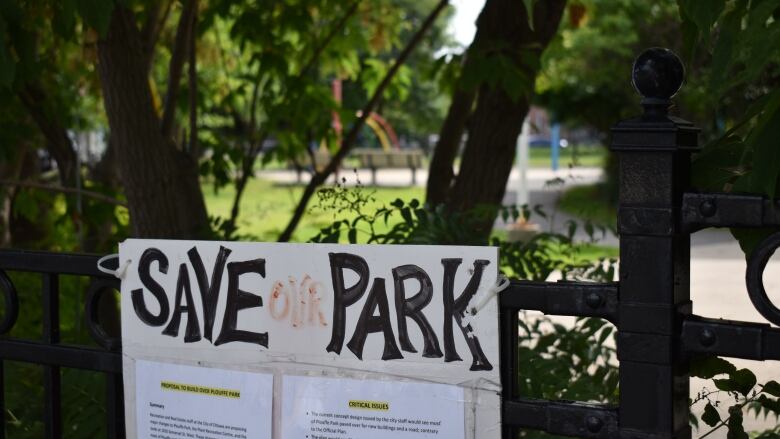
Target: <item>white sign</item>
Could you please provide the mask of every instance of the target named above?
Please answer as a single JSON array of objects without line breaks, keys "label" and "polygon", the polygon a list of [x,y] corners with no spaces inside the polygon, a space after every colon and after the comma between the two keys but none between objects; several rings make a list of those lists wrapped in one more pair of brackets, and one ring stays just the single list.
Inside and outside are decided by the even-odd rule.
[{"label": "white sign", "polygon": [[368,380],[334,379],[310,377],[284,376],[283,381],[283,403],[282,438],[338,439],[359,438],[385,439],[406,438],[410,439],[429,438],[464,439],[464,389],[458,386],[424,383],[395,382]]},{"label": "white sign", "polygon": [[272,425],[270,421],[272,410],[273,375],[252,373],[142,361],[137,361],[136,366],[136,408],[138,427],[136,436],[155,439],[180,438],[215,439],[228,437],[239,439],[255,438],[260,439],[271,439]]},{"label": "white sign", "polygon": [[[288,414],[277,407],[289,407],[281,387],[282,375],[317,375],[337,379],[352,378],[428,382],[455,385],[467,390],[465,408],[466,439],[473,438],[477,428],[491,428],[489,436],[499,437],[500,392],[497,302],[487,299],[498,275],[497,249],[486,247],[287,244],[148,240],[127,240],[120,245],[123,347],[128,437],[144,437],[136,402],[146,380],[137,369],[136,360],[183,363],[214,369],[215,374],[230,369],[273,374],[275,386],[274,439],[283,438],[280,423]],[[476,303],[487,303],[477,315],[468,315],[467,310]],[[419,418],[431,417],[419,412]]]}]

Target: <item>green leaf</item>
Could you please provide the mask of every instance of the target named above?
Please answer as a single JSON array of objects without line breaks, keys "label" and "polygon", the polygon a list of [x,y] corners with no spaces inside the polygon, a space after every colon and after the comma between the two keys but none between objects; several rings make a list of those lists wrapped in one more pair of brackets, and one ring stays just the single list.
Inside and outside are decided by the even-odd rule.
[{"label": "green leaf", "polygon": [[114,0],[76,0],[76,6],[79,13],[82,18],[87,25],[95,29],[101,36],[105,36],[108,30],[114,5]]},{"label": "green leaf", "polygon": [[763,392],[765,392],[771,395],[776,397],[780,397],[780,383],[777,382],[772,380],[764,384],[763,388]]},{"label": "green leaf", "polygon": [[614,328],[610,327],[606,327],[599,335],[598,340],[599,344],[603,344],[606,340],[612,333]]},{"label": "green leaf", "polygon": [[765,239],[777,231],[776,229],[768,228],[747,229],[745,228],[735,228],[730,230],[731,233],[739,243],[741,249],[746,256],[750,255],[756,247]]},{"label": "green leaf", "polygon": [[681,9],[680,11],[682,39],[683,39],[683,58],[689,62],[693,62],[695,50],[697,46],[699,31],[694,21]]},{"label": "green leaf", "polygon": [[528,19],[528,23],[529,29],[534,30],[534,24],[533,20],[534,10],[534,6],[535,0],[523,0],[523,4],[526,10],[526,12]]},{"label": "green leaf", "polygon": [[348,239],[350,244],[356,244],[357,242],[357,229],[353,228],[350,228],[348,234]]},{"label": "green leaf", "polygon": [[764,395],[760,395],[757,400],[757,401],[763,408],[779,417],[780,415],[780,401],[775,399],[769,398]]},{"label": "green leaf", "polygon": [[706,379],[709,379],[717,375],[724,374],[728,374],[736,372],[736,367],[728,361],[718,357],[698,357],[691,360],[690,367],[690,376]]},{"label": "green leaf", "polygon": [[721,420],[721,416],[712,404],[708,402],[704,408],[704,412],[701,417],[701,420],[705,422],[708,426],[713,427],[718,424]]},{"label": "green leaf", "polygon": [[745,396],[747,396],[756,384],[756,377],[749,369],[740,369],[730,374],[729,379],[717,379],[713,380],[717,388],[724,391],[737,392]]},{"label": "green leaf", "polygon": [[[739,39],[741,28],[741,23],[744,10],[744,1],[739,1],[724,17],[718,31],[718,37],[717,42],[713,51],[710,83],[710,87],[717,95],[723,84],[728,77],[728,73],[736,57],[734,51]],[[708,3],[700,0],[698,3]]]},{"label": "green leaf", "polygon": [[408,208],[401,208],[400,211],[401,215],[406,223],[410,225],[413,224],[413,219],[411,210]]},{"label": "green leaf", "polygon": [[35,221],[39,219],[40,211],[36,198],[30,191],[20,191],[17,195],[15,199],[13,208],[15,213],[31,221]]},{"label": "green leaf", "polygon": [[678,0],[678,5],[682,12],[695,23],[700,33],[708,35],[712,26],[721,14],[726,4],[726,0]]},{"label": "green leaf", "polygon": [[59,0],[54,3],[54,13],[52,19],[52,27],[55,33],[68,40],[72,39],[75,35],[76,17],[76,0]]},{"label": "green leaf", "polygon": [[778,427],[773,428],[775,429],[766,430],[762,432],[760,432],[756,437],[755,435],[754,439],[780,439],[780,428]]},{"label": "green leaf", "polygon": [[744,430],[743,423],[743,416],[740,405],[735,405],[729,408],[729,413],[730,417],[727,425],[728,431],[727,435],[727,439],[748,439],[748,436]]},{"label": "green leaf", "polygon": [[778,130],[780,126],[780,93],[775,93],[767,103],[763,113],[759,118],[757,125],[751,132],[745,143],[753,150],[753,171],[750,178],[750,186],[753,191],[762,192],[771,198],[775,197],[778,176],[780,172],[780,150],[777,146]]}]

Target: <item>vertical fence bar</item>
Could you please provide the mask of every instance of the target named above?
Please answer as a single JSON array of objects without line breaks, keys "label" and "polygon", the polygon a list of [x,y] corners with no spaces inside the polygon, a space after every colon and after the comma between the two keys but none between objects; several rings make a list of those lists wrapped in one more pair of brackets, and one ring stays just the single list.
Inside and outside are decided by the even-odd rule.
[{"label": "vertical fence bar", "polygon": [[105,375],[106,383],[106,409],[107,437],[110,439],[121,439],[125,438],[124,418],[123,391],[123,380],[121,374],[112,374],[110,373]]},{"label": "vertical fence bar", "polygon": [[[62,434],[61,403],[61,375],[59,366],[44,365],[43,369],[44,373],[44,405],[45,437],[51,439],[60,438]],[[44,273],[43,278],[43,286],[42,290],[43,298],[43,340],[48,344],[57,344],[60,340],[59,301],[59,276],[55,273]]]},{"label": "vertical fence bar", "polygon": [[[519,349],[518,345],[519,341],[518,332],[518,310],[506,308],[502,306],[502,295],[499,295],[500,323],[500,357],[502,389],[502,400],[510,400],[518,397],[518,359]],[[508,425],[503,419],[504,414],[502,412],[502,439],[513,439],[517,437],[517,429]]]},{"label": "vertical fence bar", "polygon": [[5,406],[5,384],[4,365],[4,361],[0,360],[0,416],[3,416],[3,420],[0,426],[0,439],[6,439],[6,426],[5,415],[6,411]]},{"label": "vertical fence bar", "polygon": [[620,398],[619,421],[622,437],[690,438],[691,432],[688,422],[689,379],[687,370],[679,364],[675,340],[681,326],[681,317],[691,312],[689,292],[689,269],[690,237],[678,229],[679,209],[683,191],[687,189],[691,151],[696,150],[698,130],[689,123],[668,115],[670,100],[682,83],[682,64],[669,50],[651,49],[640,55],[634,66],[634,85],[643,96],[644,114],[639,118],[620,122],[613,129],[612,149],[620,155],[618,227],[620,237],[620,285],[619,330],[617,347],[620,364]]}]

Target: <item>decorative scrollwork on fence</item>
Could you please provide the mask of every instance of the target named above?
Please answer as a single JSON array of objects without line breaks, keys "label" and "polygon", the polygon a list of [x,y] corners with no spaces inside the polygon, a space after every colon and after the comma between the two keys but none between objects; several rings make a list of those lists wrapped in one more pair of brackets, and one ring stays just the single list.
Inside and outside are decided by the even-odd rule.
[{"label": "decorative scrollwork on fence", "polygon": [[87,294],[85,308],[88,330],[91,336],[99,345],[108,350],[113,351],[118,351],[121,347],[121,339],[110,335],[105,329],[100,321],[99,305],[101,297],[105,294],[111,294],[115,291],[119,290],[117,281],[108,279],[93,279],[90,284]]},{"label": "decorative scrollwork on fence", "polygon": [[775,252],[780,246],[780,231],[768,237],[761,242],[750,255],[748,262],[746,273],[746,283],[749,296],[754,306],[764,318],[775,325],[780,326],[780,309],[772,303],[766,292],[763,281],[763,274],[769,260]]},{"label": "decorative scrollwork on fence", "polygon": [[0,320],[0,334],[5,334],[11,330],[15,324],[17,320],[19,312],[19,303],[17,291],[11,280],[4,271],[0,270],[0,288],[2,292],[4,300],[4,312],[2,320]]}]

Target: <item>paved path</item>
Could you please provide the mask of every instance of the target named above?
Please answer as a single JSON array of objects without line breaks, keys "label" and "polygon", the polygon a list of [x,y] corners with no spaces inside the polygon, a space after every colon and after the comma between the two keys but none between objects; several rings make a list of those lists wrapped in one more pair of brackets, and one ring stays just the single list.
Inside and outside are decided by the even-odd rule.
[{"label": "paved path", "polygon": [[[745,259],[737,243],[726,230],[703,230],[692,235],[691,264],[691,293],[695,313],[707,317],[759,322],[766,322],[754,308],[748,297],[744,281]],[[528,174],[529,204],[543,206],[544,211],[555,213],[547,220],[537,217],[543,229],[561,231],[569,216],[554,208],[563,190],[574,185],[591,184],[602,178],[602,171],[597,168],[577,168],[555,172],[545,169],[531,169]],[[748,367],[756,373],[760,383],[772,379],[780,381],[780,362],[755,362],[743,360],[733,360],[740,367]],[[767,291],[776,304],[780,305],[780,261],[770,261],[764,276]],[[409,186],[411,181],[411,173],[407,170],[379,170],[376,178],[380,186]],[[264,171],[261,176],[281,183],[295,183],[296,173],[288,171]],[[510,177],[505,203],[515,203],[517,199],[514,191],[519,185],[519,175],[514,171]],[[756,420],[747,416],[745,426],[748,431],[772,426],[776,423],[774,419]],[[371,181],[370,170],[357,170],[357,176],[364,185]],[[422,187],[427,179],[427,171],[421,169],[417,176],[417,184]],[[704,382],[695,378],[692,382],[692,395],[700,390]],[[601,244],[618,246],[618,237],[608,236]],[[347,178],[347,184],[355,184],[355,172],[343,172],[342,176]],[[715,438],[726,438],[725,429],[708,437]],[[725,399],[726,408],[731,400]],[[704,432],[700,432],[693,437],[699,436]],[[562,321],[570,321],[563,317]],[[550,184],[553,179],[556,183]]]}]

